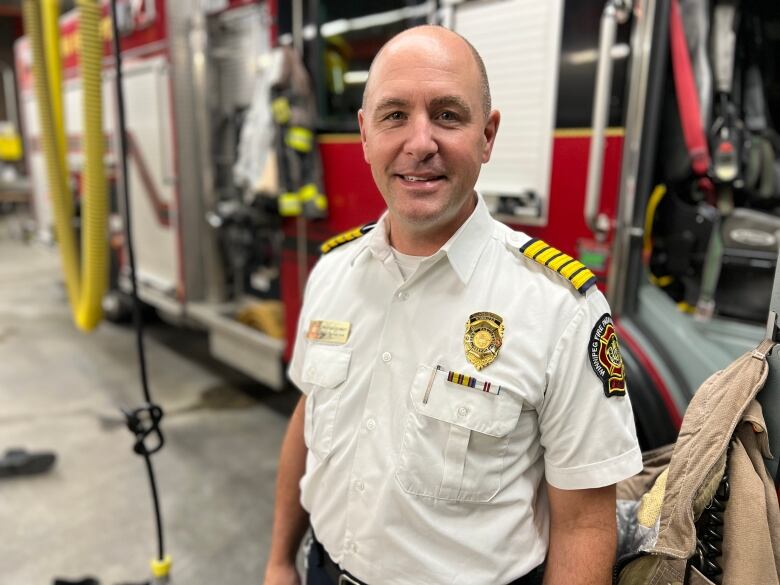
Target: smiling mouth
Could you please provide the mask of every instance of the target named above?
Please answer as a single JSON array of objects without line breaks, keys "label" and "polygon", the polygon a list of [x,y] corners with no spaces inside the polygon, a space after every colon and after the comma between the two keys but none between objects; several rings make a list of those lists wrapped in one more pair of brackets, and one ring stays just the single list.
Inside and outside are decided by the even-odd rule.
[{"label": "smiling mouth", "polygon": [[425,176],[403,175],[396,175],[405,181],[416,183],[414,182],[429,182],[436,181],[446,178],[443,176]]}]

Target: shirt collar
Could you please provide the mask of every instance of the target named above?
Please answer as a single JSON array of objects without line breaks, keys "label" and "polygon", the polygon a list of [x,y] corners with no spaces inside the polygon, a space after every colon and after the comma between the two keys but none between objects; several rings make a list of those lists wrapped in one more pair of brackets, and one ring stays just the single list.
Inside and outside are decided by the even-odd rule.
[{"label": "shirt collar", "polygon": [[[477,192],[477,205],[470,216],[453,235],[431,258],[437,258],[445,254],[451,266],[461,281],[466,285],[475,269],[480,256],[492,234],[493,226],[492,218],[482,196]],[[350,261],[352,265],[372,255],[384,262],[392,252],[387,236],[387,210],[379,219],[374,229],[361,239]]]},{"label": "shirt collar", "polygon": [[353,253],[350,259],[350,265],[353,265],[371,255],[380,258],[384,260],[391,250],[387,237],[387,231],[386,220],[388,213],[386,209],[377,221],[373,229],[365,236],[359,240]]}]

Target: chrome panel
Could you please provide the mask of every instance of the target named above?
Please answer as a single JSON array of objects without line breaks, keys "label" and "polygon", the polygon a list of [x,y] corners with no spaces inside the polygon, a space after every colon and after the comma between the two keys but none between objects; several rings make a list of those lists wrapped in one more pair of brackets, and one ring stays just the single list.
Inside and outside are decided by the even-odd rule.
[{"label": "chrome panel", "polygon": [[634,27],[631,40],[631,63],[628,85],[629,89],[617,212],[617,221],[607,285],[608,298],[614,315],[620,316],[623,311],[627,289],[627,280],[629,276],[630,248],[631,239],[641,235],[642,226],[634,226],[633,221],[635,209],[637,175],[639,167],[647,97],[652,43],[657,5],[657,0],[637,0],[633,7]]},{"label": "chrome panel", "polygon": [[184,302],[204,300],[218,303],[225,298],[223,268],[219,256],[215,234],[206,222],[206,214],[216,207],[211,146],[209,83],[208,40],[205,17],[197,0],[168,0],[166,12],[168,20],[172,80],[174,132],[176,137],[178,190],[180,199],[178,213],[185,289]]}]

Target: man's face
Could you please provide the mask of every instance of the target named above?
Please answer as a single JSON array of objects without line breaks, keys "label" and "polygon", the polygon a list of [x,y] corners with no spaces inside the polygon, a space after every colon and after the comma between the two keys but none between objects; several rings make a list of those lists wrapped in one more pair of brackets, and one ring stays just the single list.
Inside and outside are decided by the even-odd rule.
[{"label": "man's face", "polygon": [[373,177],[389,208],[392,220],[403,222],[409,228],[418,231],[440,227],[454,221],[465,220],[473,207],[473,190],[482,164],[489,160],[499,120],[499,112],[492,112],[486,121],[483,111],[480,74],[470,50],[462,40],[445,31],[432,31],[427,33],[412,33],[396,40],[384,50],[372,71],[364,108],[358,114],[365,160],[370,164]]}]

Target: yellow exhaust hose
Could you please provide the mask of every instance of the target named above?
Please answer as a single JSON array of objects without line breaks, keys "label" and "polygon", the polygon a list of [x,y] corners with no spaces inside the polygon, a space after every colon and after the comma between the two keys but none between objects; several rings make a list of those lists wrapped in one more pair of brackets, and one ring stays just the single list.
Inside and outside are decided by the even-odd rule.
[{"label": "yellow exhaust hose", "polygon": [[67,157],[67,145],[65,135],[63,108],[61,93],[62,78],[60,33],[59,28],[60,0],[40,0],[41,10],[42,8],[41,23],[43,34],[43,45],[44,51],[41,63],[49,64],[45,69],[48,81],[50,95],[50,100],[53,116],[55,138],[63,156]]},{"label": "yellow exhaust hose", "polygon": [[[83,272],[72,222],[74,205],[68,185],[65,138],[62,111],[58,16],[58,0],[23,0],[24,26],[30,40],[35,91],[41,125],[41,134],[49,187],[55,215],[55,225],[68,295],[75,324],[83,331],[91,331],[102,319],[101,301],[107,287],[108,244],[107,239],[107,188],[103,164],[104,144],[102,125],[101,65],[103,52],[100,31],[101,12],[99,4],[93,0],[78,0],[79,18],[80,62],[83,92],[83,148],[85,156],[81,221],[82,228],[81,251],[83,258]],[[45,9],[42,16],[41,3]]]},{"label": "yellow exhaust hose", "polygon": [[108,238],[107,229],[108,201],[104,162],[105,142],[103,132],[102,72],[103,44],[100,27],[102,15],[100,2],[95,0],[77,0],[79,10],[80,58],[83,92],[84,146],[85,160],[85,210],[82,214],[82,287],[76,320],[78,327],[87,331],[92,329],[102,320],[102,299],[106,291],[108,282]]}]

